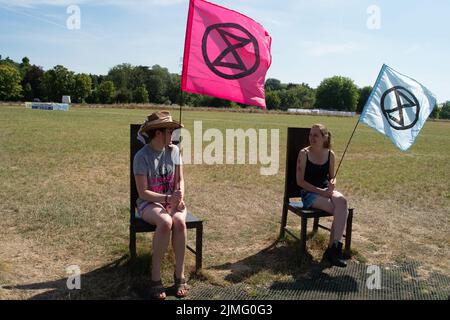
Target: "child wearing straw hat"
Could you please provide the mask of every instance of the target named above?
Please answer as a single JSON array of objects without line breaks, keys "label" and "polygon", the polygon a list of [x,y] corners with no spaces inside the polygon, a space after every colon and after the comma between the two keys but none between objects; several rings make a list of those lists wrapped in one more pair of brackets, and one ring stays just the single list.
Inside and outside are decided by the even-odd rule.
[{"label": "child wearing straw hat", "polygon": [[152,298],[161,300],[166,298],[165,289],[161,280],[161,264],[172,234],[172,241],[176,264],[174,275],[176,297],[186,297],[188,289],[184,275],[184,263],[186,243],[186,216],[187,212],[183,197],[184,193],[184,183],[181,156],[178,147],[172,144],[172,130],[183,128],[182,124],[173,120],[169,112],[165,111],[159,111],[150,115],[139,130],[139,135],[147,137],[148,142],[134,157],[133,168],[137,189],[139,196],[137,204],[139,218],[148,223],[156,226],[153,241],[153,247],[151,281],[151,292]]}]

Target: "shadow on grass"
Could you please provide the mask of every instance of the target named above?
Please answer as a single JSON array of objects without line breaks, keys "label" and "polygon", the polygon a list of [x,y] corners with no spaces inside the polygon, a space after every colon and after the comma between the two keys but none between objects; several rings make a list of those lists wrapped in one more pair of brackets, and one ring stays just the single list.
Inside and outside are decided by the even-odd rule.
[{"label": "shadow on grass", "polygon": [[[309,251],[301,255],[298,241],[292,241],[285,240],[281,241],[277,241],[254,255],[245,258],[234,263],[228,263],[211,267],[211,269],[231,272],[224,279],[234,284],[246,281],[251,283],[256,281],[261,284],[273,283],[269,289],[282,291],[291,289],[310,290],[330,290],[353,292],[358,290],[358,283],[353,277],[346,275],[331,276],[325,271],[332,267],[326,260],[316,261]],[[274,278],[289,276],[294,279],[290,281],[273,281]],[[331,280],[334,284],[332,289],[330,289],[329,283]],[[311,234],[307,236],[311,239]]]},{"label": "shadow on grass", "polygon": [[[63,278],[58,280],[52,281],[20,285],[2,286],[6,290],[47,290],[31,297],[32,300],[43,300],[50,299],[54,300],[63,299],[85,299],[106,300],[115,299],[126,300],[130,299],[143,300],[150,299],[149,288],[150,274],[149,274],[151,259],[149,254],[138,255],[135,261],[131,263],[127,254],[118,259],[102,267],[87,273],[81,274],[81,290],[69,290],[67,287],[68,278]],[[169,297],[174,295],[174,290],[170,287],[166,287],[166,293]]]}]

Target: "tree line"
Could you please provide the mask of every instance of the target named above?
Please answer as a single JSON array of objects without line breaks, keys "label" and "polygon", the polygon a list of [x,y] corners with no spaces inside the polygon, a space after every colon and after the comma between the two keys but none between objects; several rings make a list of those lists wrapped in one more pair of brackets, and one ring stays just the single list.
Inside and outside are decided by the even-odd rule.
[{"label": "tree line", "polygon": [[[109,70],[108,75],[99,75],[73,72],[60,64],[46,71],[41,67],[30,63],[28,58],[24,57],[20,63],[14,61],[8,57],[3,60],[0,54],[0,101],[43,101],[60,102],[63,95],[71,95],[72,102],[79,103],[123,104],[130,103],[185,104],[193,106],[238,108],[244,105],[221,99],[202,95],[181,93],[180,88],[180,75],[169,72],[167,68],[156,65],[151,67],[145,66],[136,66],[126,63],[115,66]],[[361,112],[372,90],[370,86],[359,88],[351,78],[336,76],[323,80],[317,88],[313,88],[306,84],[282,83],[279,79],[269,78],[265,84],[267,109],[272,110],[285,110],[297,108],[306,109],[318,108],[328,110]],[[432,116],[436,118],[450,118],[450,100],[440,109],[436,108]]]}]

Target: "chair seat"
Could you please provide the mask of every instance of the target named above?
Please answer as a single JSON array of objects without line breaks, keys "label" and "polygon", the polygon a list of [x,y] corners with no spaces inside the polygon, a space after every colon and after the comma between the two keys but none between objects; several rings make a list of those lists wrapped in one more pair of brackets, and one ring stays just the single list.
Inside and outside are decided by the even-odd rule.
[{"label": "chair seat", "polygon": [[303,203],[300,201],[296,202],[289,202],[288,205],[288,210],[289,210],[294,213],[301,217],[308,218],[316,218],[333,216],[333,214],[321,210],[310,208],[312,209],[307,209],[303,208]]},{"label": "chair seat", "polygon": [[[135,230],[137,232],[153,232],[156,230],[156,226],[147,223],[141,219],[137,218],[135,218],[132,224],[132,226]],[[189,229],[195,228],[200,225],[201,225],[203,221],[192,214],[188,212],[186,218],[186,227]]]}]

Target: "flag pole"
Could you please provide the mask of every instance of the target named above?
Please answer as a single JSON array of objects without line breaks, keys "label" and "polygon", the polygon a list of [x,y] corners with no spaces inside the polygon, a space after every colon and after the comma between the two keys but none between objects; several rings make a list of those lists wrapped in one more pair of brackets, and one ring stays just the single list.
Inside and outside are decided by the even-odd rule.
[{"label": "flag pole", "polygon": [[183,91],[180,85],[180,100],[179,117],[179,121],[181,125],[182,122],[182,108],[184,104],[184,100]]},{"label": "flag pole", "polygon": [[385,67],[384,63],[377,77],[377,79],[373,88],[372,89],[371,93],[368,98],[359,118],[357,123],[349,140],[347,144],[346,148],[339,164],[336,172],[334,178],[336,178],[338,174],[344,158],[346,154],[353,137],[364,113],[368,105],[368,104],[372,99],[375,93],[375,90],[380,79],[383,73]]},{"label": "flag pole", "polygon": [[[192,24],[194,13],[194,7],[195,5],[194,0],[190,0],[188,7],[188,14],[186,24],[186,32],[185,37],[184,50],[182,58],[182,64],[180,82],[180,100],[181,98],[180,107],[180,125],[182,120],[182,106],[184,105],[184,101],[183,88],[186,88],[186,83],[187,79],[185,75],[185,70],[186,72],[188,68],[189,58],[189,49],[191,44],[192,28]],[[180,136],[180,145],[181,143],[181,134]]]},{"label": "flag pole", "polygon": [[[182,116],[183,96],[183,91],[181,85],[181,81],[180,84],[180,99],[179,118],[179,122],[180,126],[182,122]],[[179,184],[180,172],[181,168],[176,168],[175,171],[175,176],[176,186],[177,190],[181,190],[181,188]],[[179,140],[177,145],[179,149],[179,161],[181,158],[181,143],[182,141],[181,128],[179,129],[180,131]]]},{"label": "flag pole", "polygon": [[349,140],[346,147],[342,157],[338,166],[337,170],[335,174],[334,178],[335,180],[338,174],[343,161],[348,149],[351,142],[358,126],[360,122],[361,116],[360,116],[355,127]]},{"label": "flag pole", "polygon": [[[184,62],[184,57],[183,55],[180,59],[181,74],[180,75],[180,97],[179,106],[180,104],[179,113],[179,119],[180,125],[182,122],[182,108],[184,105],[184,99],[182,82],[183,80]],[[180,139],[181,141],[181,138]]]}]

